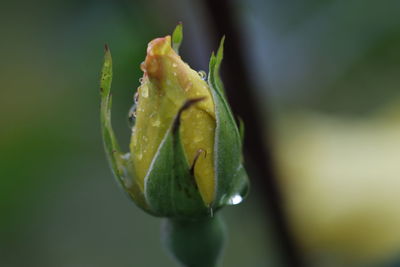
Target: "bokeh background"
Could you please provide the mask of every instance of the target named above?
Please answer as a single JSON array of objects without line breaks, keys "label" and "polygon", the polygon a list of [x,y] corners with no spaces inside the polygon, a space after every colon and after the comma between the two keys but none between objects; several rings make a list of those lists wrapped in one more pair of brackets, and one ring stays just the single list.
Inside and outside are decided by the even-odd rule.
[{"label": "bokeh background", "polygon": [[[227,88],[228,95],[239,109],[237,93],[253,95],[253,102],[243,102],[241,109],[256,109],[260,118],[248,131],[258,130],[265,139],[260,144],[264,152],[271,156],[274,174],[264,178],[257,154],[247,156],[247,166],[254,184],[250,196],[243,204],[223,210],[230,234],[222,266],[290,266],[290,262],[305,266],[400,266],[400,35],[399,0],[299,1],[246,0],[214,1],[231,7],[224,12],[214,12],[212,1],[156,0],[80,1],[41,0],[37,1],[1,1],[0,15],[0,267],[174,266],[173,262],[164,252],[159,240],[160,220],[146,215],[132,204],[119,189],[112,176],[103,151],[99,121],[99,74],[103,57],[103,45],[108,42],[114,58],[113,104],[113,124],[122,146],[128,148],[129,132],[127,114],[141,74],[139,64],[143,61],[147,44],[151,39],[171,33],[178,20],[184,23],[183,57],[193,68],[206,71],[210,53],[217,48],[219,36],[215,22],[227,21],[236,31],[244,59],[247,78],[252,88],[234,87]],[[269,198],[270,188],[263,188],[263,179],[273,180],[279,191],[278,197]],[[229,81],[235,73],[224,71],[224,79]],[[264,202],[279,200],[279,206]],[[226,42],[229,47],[230,37],[228,32]],[[283,210],[276,214],[276,207]]]}]

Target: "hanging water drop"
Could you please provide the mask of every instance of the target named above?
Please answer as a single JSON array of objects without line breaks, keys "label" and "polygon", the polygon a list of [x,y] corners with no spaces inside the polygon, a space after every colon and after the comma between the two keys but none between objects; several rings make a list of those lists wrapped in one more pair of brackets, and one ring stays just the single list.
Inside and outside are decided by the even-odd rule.
[{"label": "hanging water drop", "polygon": [[230,205],[236,205],[242,202],[243,201],[243,197],[241,195],[237,194],[235,195],[234,195],[228,199],[227,204]]},{"label": "hanging water drop", "polygon": [[198,74],[202,80],[205,80],[207,76],[206,72],[202,70],[198,71]]},{"label": "hanging water drop", "polygon": [[133,128],[135,124],[136,118],[136,104],[133,104],[128,113],[128,124],[130,128]]},{"label": "hanging water drop", "polygon": [[142,84],[143,82],[143,78],[141,78],[143,77],[139,78],[139,83]]}]

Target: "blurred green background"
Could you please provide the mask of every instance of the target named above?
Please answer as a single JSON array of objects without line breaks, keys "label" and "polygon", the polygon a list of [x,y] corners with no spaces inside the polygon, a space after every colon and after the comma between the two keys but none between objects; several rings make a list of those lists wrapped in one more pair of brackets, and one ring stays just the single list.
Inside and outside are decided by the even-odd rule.
[{"label": "blurred green background", "polygon": [[[127,148],[130,132],[127,122],[127,114],[141,74],[139,65],[144,59],[147,44],[151,39],[169,34],[179,20],[184,22],[183,57],[193,68],[207,70],[208,57],[216,45],[210,36],[211,28],[209,15],[203,1],[130,1],[52,1],[2,1],[0,16],[1,87],[0,92],[0,267],[42,266],[77,267],[88,266],[175,266],[159,243],[160,220],[149,216],[135,207],[119,189],[113,178],[104,155],[99,124],[99,74],[103,57],[103,45],[108,42],[114,58],[113,104],[113,124],[122,146]],[[287,213],[292,231],[308,266],[395,266],[400,256],[400,110],[400,35],[399,0],[306,1],[238,0],[233,2],[237,22],[246,45],[248,65],[260,105],[271,122],[272,144]],[[255,188],[246,203],[223,210],[230,233],[223,266],[282,266],[274,244],[278,241],[261,207],[259,191]]]}]

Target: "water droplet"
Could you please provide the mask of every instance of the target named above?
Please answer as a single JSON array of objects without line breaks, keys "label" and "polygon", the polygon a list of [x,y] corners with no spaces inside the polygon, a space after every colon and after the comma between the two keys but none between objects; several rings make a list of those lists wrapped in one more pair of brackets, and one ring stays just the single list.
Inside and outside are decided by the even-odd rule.
[{"label": "water droplet", "polygon": [[184,89],[185,92],[187,92],[193,87],[193,83],[191,82],[188,83],[188,84]]},{"label": "water droplet", "polygon": [[129,160],[130,158],[130,153],[125,153],[127,154],[121,155],[121,158],[124,160]]},{"label": "water droplet", "polygon": [[230,205],[236,205],[242,202],[243,201],[243,197],[241,195],[237,194],[235,195],[234,195],[228,199],[227,204]]},{"label": "water droplet", "polygon": [[130,178],[128,177],[123,176],[123,178],[122,176],[123,182],[126,188],[128,188],[128,189],[132,187],[133,184]]},{"label": "water droplet", "polygon": [[129,174],[128,175],[128,171],[125,169],[124,169],[122,174],[121,172],[121,178],[122,182],[127,189],[131,188],[133,184]]},{"label": "water droplet", "polygon": [[[133,144],[133,146],[136,146],[137,144],[137,138],[133,138],[133,142],[132,140]],[[136,128],[132,128],[132,136],[135,131],[134,129]]]},{"label": "water droplet", "polygon": [[198,71],[198,74],[202,80],[205,80],[207,76],[206,72],[202,70]]},{"label": "water droplet", "polygon": [[149,95],[149,91],[147,86],[143,86],[142,88],[141,86],[141,96],[145,98],[147,98]]},{"label": "water droplet", "polygon": [[174,63],[173,62],[172,67],[176,68],[178,66],[176,65],[178,64]]},{"label": "water droplet", "polygon": [[134,103],[137,104],[139,100],[139,93],[137,90],[134,96]]},{"label": "water droplet", "polygon": [[[119,174],[121,179],[121,181],[126,188],[130,188],[133,184],[132,185],[132,181],[130,177],[128,169],[124,167],[122,167],[118,170],[120,170]],[[121,159],[124,161],[129,161],[130,159],[130,153],[125,153],[127,154],[121,155]]]},{"label": "water droplet", "polygon": [[152,125],[154,127],[159,127],[161,123],[159,119],[158,119],[154,121],[153,120]]},{"label": "water droplet", "polygon": [[136,104],[133,104],[128,113],[128,124],[130,128],[133,128],[135,124],[136,118]]},{"label": "water droplet", "polygon": [[172,73],[174,74],[172,75],[177,76],[177,73],[175,72]]},{"label": "water droplet", "polygon": [[200,136],[195,136],[193,140],[193,142],[197,143],[202,141],[204,139],[203,136],[199,135]]},{"label": "water droplet", "polygon": [[139,78],[139,83],[142,84],[143,82],[143,77]]}]

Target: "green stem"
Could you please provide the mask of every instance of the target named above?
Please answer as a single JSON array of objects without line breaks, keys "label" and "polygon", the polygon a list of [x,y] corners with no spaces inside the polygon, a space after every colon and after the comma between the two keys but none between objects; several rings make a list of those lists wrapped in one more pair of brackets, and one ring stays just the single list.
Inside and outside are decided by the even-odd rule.
[{"label": "green stem", "polygon": [[226,238],[226,233],[225,224],[219,215],[213,216],[215,217],[196,220],[182,219],[165,219],[163,223],[162,234],[162,238],[165,246],[168,251],[178,262],[187,267],[215,267],[219,265],[219,260]]}]

